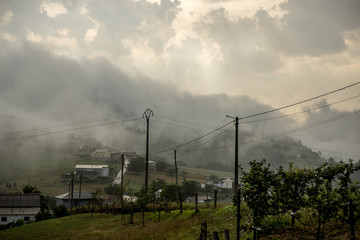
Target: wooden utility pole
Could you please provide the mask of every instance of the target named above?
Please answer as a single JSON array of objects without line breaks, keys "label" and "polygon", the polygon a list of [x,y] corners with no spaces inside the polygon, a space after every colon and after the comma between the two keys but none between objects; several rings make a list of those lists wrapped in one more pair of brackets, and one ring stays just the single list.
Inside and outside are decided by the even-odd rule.
[{"label": "wooden utility pole", "polygon": [[236,206],[237,193],[238,185],[238,171],[239,167],[238,158],[238,133],[239,117],[234,117],[227,115],[226,116],[226,117],[231,118],[235,120],[235,158],[234,175],[234,182],[233,186],[234,198],[234,206]]},{"label": "wooden utility pole", "polygon": [[121,205],[121,208],[123,208],[123,195],[124,191],[123,187],[124,177],[124,154],[123,152],[121,156],[122,162],[121,177],[121,197],[120,201]]},{"label": "wooden utility pole", "polygon": [[71,186],[71,205],[70,209],[72,209],[74,205],[73,197],[74,189],[74,172],[72,173]]},{"label": "wooden utility pole", "polygon": [[235,119],[235,128],[236,126],[235,135],[235,174],[234,179],[235,183],[234,192],[234,196],[237,196],[238,185],[238,171],[239,167],[238,158],[238,131],[239,119],[237,116]]},{"label": "wooden utility pole", "polygon": [[178,186],[178,172],[177,165],[176,154],[176,150],[174,150],[174,155],[175,167],[176,183],[176,197],[177,201],[179,201],[179,197]]},{"label": "wooden utility pole", "polygon": [[79,207],[81,207],[81,192],[82,178],[82,172],[80,175],[80,179],[79,194]]},{"label": "wooden utility pole", "polygon": [[148,160],[149,150],[149,120],[152,115],[153,117],[153,112],[150,108],[146,109],[142,116],[142,118],[146,117],[147,127],[146,144],[146,154],[145,171],[145,188],[147,192],[148,186],[148,164],[149,158]]}]

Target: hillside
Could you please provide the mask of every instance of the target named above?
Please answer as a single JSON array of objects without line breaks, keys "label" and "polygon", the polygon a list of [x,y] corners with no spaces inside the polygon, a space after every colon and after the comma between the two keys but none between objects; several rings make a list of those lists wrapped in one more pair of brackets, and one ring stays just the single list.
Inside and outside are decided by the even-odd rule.
[{"label": "hillside", "polygon": [[[0,239],[76,239],[120,239],[128,240],[143,239],[191,240],[198,239],[201,231],[201,224],[206,220],[208,233],[211,234],[215,231],[219,232],[220,239],[224,239],[224,230],[228,228],[230,235],[230,239],[236,239],[236,225],[235,208],[230,205],[225,205],[216,209],[208,208],[200,204],[200,212],[195,214],[192,205],[185,205],[186,210],[181,215],[177,209],[168,213],[161,212],[160,223],[157,222],[158,214],[149,212],[145,214],[145,226],[141,226],[141,213],[136,213],[134,217],[134,224],[129,224],[129,215],[125,215],[123,219],[121,215],[105,214],[96,213],[92,216],[89,214],[83,214],[75,215],[33,223],[27,225],[6,230],[0,232]],[[295,240],[306,239],[314,239],[315,233],[313,229],[305,227],[298,223],[294,229],[289,228],[290,216],[276,218],[271,218],[266,221],[268,225],[279,229],[275,231],[267,230],[266,234],[262,233],[261,239],[291,239]],[[245,227],[250,227],[249,213],[246,209],[242,209],[242,215],[241,224]],[[241,232],[241,239],[247,239],[252,237],[251,230],[245,232],[243,228]],[[338,235],[326,239],[348,239],[348,231]],[[359,236],[359,225],[355,231]]]}]

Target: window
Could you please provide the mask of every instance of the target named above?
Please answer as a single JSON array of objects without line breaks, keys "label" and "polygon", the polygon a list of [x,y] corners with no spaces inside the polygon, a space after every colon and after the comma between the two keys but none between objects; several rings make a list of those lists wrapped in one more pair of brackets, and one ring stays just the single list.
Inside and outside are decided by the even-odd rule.
[{"label": "window", "polygon": [[25,216],[24,219],[24,221],[30,221],[30,217],[29,216]]},{"label": "window", "polygon": [[1,217],[1,222],[7,222],[7,217]]}]

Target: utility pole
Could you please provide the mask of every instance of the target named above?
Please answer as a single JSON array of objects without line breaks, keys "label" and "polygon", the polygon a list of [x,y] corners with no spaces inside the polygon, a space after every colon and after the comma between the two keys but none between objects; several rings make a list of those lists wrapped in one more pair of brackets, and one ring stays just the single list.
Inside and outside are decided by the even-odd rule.
[{"label": "utility pole", "polygon": [[240,221],[241,217],[240,212],[240,190],[238,180],[238,170],[239,166],[238,159],[238,133],[239,117],[232,117],[227,115],[225,116],[235,120],[235,162],[234,179],[234,183],[233,187],[234,193],[234,206],[237,206],[237,211],[236,218],[237,216],[236,231],[236,239],[239,240],[240,238]]},{"label": "utility pole", "polygon": [[73,194],[74,190],[73,192],[74,188],[74,172],[72,173],[71,186],[71,208],[69,209],[72,209],[74,205],[73,200]]},{"label": "utility pole", "polygon": [[67,183],[69,187],[68,196],[68,205],[67,206],[69,210],[70,204],[70,181],[68,182]]},{"label": "utility pole", "polygon": [[147,123],[147,128],[146,145],[146,155],[145,172],[145,189],[147,192],[148,186],[148,164],[149,158],[148,160],[149,150],[149,120],[152,115],[153,117],[153,112],[150,108],[146,109],[142,116],[143,119],[145,116]]},{"label": "utility pole", "polygon": [[80,175],[80,180],[79,195],[79,207],[81,207],[81,192],[82,178],[82,172]]},{"label": "utility pole", "polygon": [[[228,115],[226,115],[226,117],[231,118],[235,120],[235,161],[234,178],[234,183],[233,187],[234,195],[234,199],[238,199],[236,198],[237,194],[238,184],[238,170],[239,166],[238,159],[238,132],[239,118],[237,117],[232,117]],[[236,205],[236,200],[234,201],[234,205]]]},{"label": "utility pole", "polygon": [[122,165],[121,176],[121,200],[120,198],[121,207],[123,207],[123,196],[124,188],[123,190],[124,175],[124,153],[122,153],[121,157],[122,161]]},{"label": "utility pole", "polygon": [[179,200],[178,185],[178,172],[177,165],[176,154],[176,150],[174,150],[174,155],[175,167],[176,183],[176,197],[177,201]]}]

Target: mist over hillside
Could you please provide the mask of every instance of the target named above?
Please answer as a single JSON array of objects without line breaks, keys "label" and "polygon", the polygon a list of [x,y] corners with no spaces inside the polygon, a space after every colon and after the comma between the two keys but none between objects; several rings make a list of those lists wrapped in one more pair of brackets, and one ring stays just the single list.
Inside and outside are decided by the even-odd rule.
[{"label": "mist over hillside", "polygon": [[[224,115],[243,116],[274,109],[272,107],[246,95],[211,94],[201,95],[181,91],[171,83],[158,82],[142,75],[130,75],[120,70],[104,59],[85,60],[81,62],[54,55],[28,43],[24,43],[16,48],[6,42],[2,42],[3,48],[0,57],[0,69],[1,75],[0,88],[1,98],[0,129],[1,137],[0,141],[2,171],[24,167],[32,164],[33,158],[27,158],[30,148],[49,154],[63,152],[64,148],[70,149],[77,145],[69,141],[69,133],[80,138],[94,138],[104,146],[110,146],[121,151],[134,151],[141,155],[145,153],[146,122],[142,117],[144,110],[151,107],[155,115],[150,118],[150,152],[158,152],[190,141],[232,121]],[[292,139],[278,140],[271,135],[301,126],[300,122],[279,113],[272,113],[269,117],[280,117],[275,120],[265,121],[263,116],[251,119],[255,121],[240,121],[239,130],[240,163],[244,164],[254,159],[267,159],[276,166],[285,164],[289,161],[298,161],[303,165],[308,160],[320,159],[318,155],[305,148]],[[230,124],[212,135],[178,149],[179,159],[190,165],[206,167],[210,164],[220,162],[226,167],[232,168],[234,152],[234,125]],[[336,124],[336,129],[326,130],[321,126],[305,134],[294,135],[296,139],[301,139],[310,147],[318,145],[324,146],[345,145],[354,150],[360,137],[356,115]],[[305,124],[341,113],[330,107],[313,112],[302,114]],[[172,150],[158,156],[172,162]],[[323,100],[313,106],[327,102]]]}]

